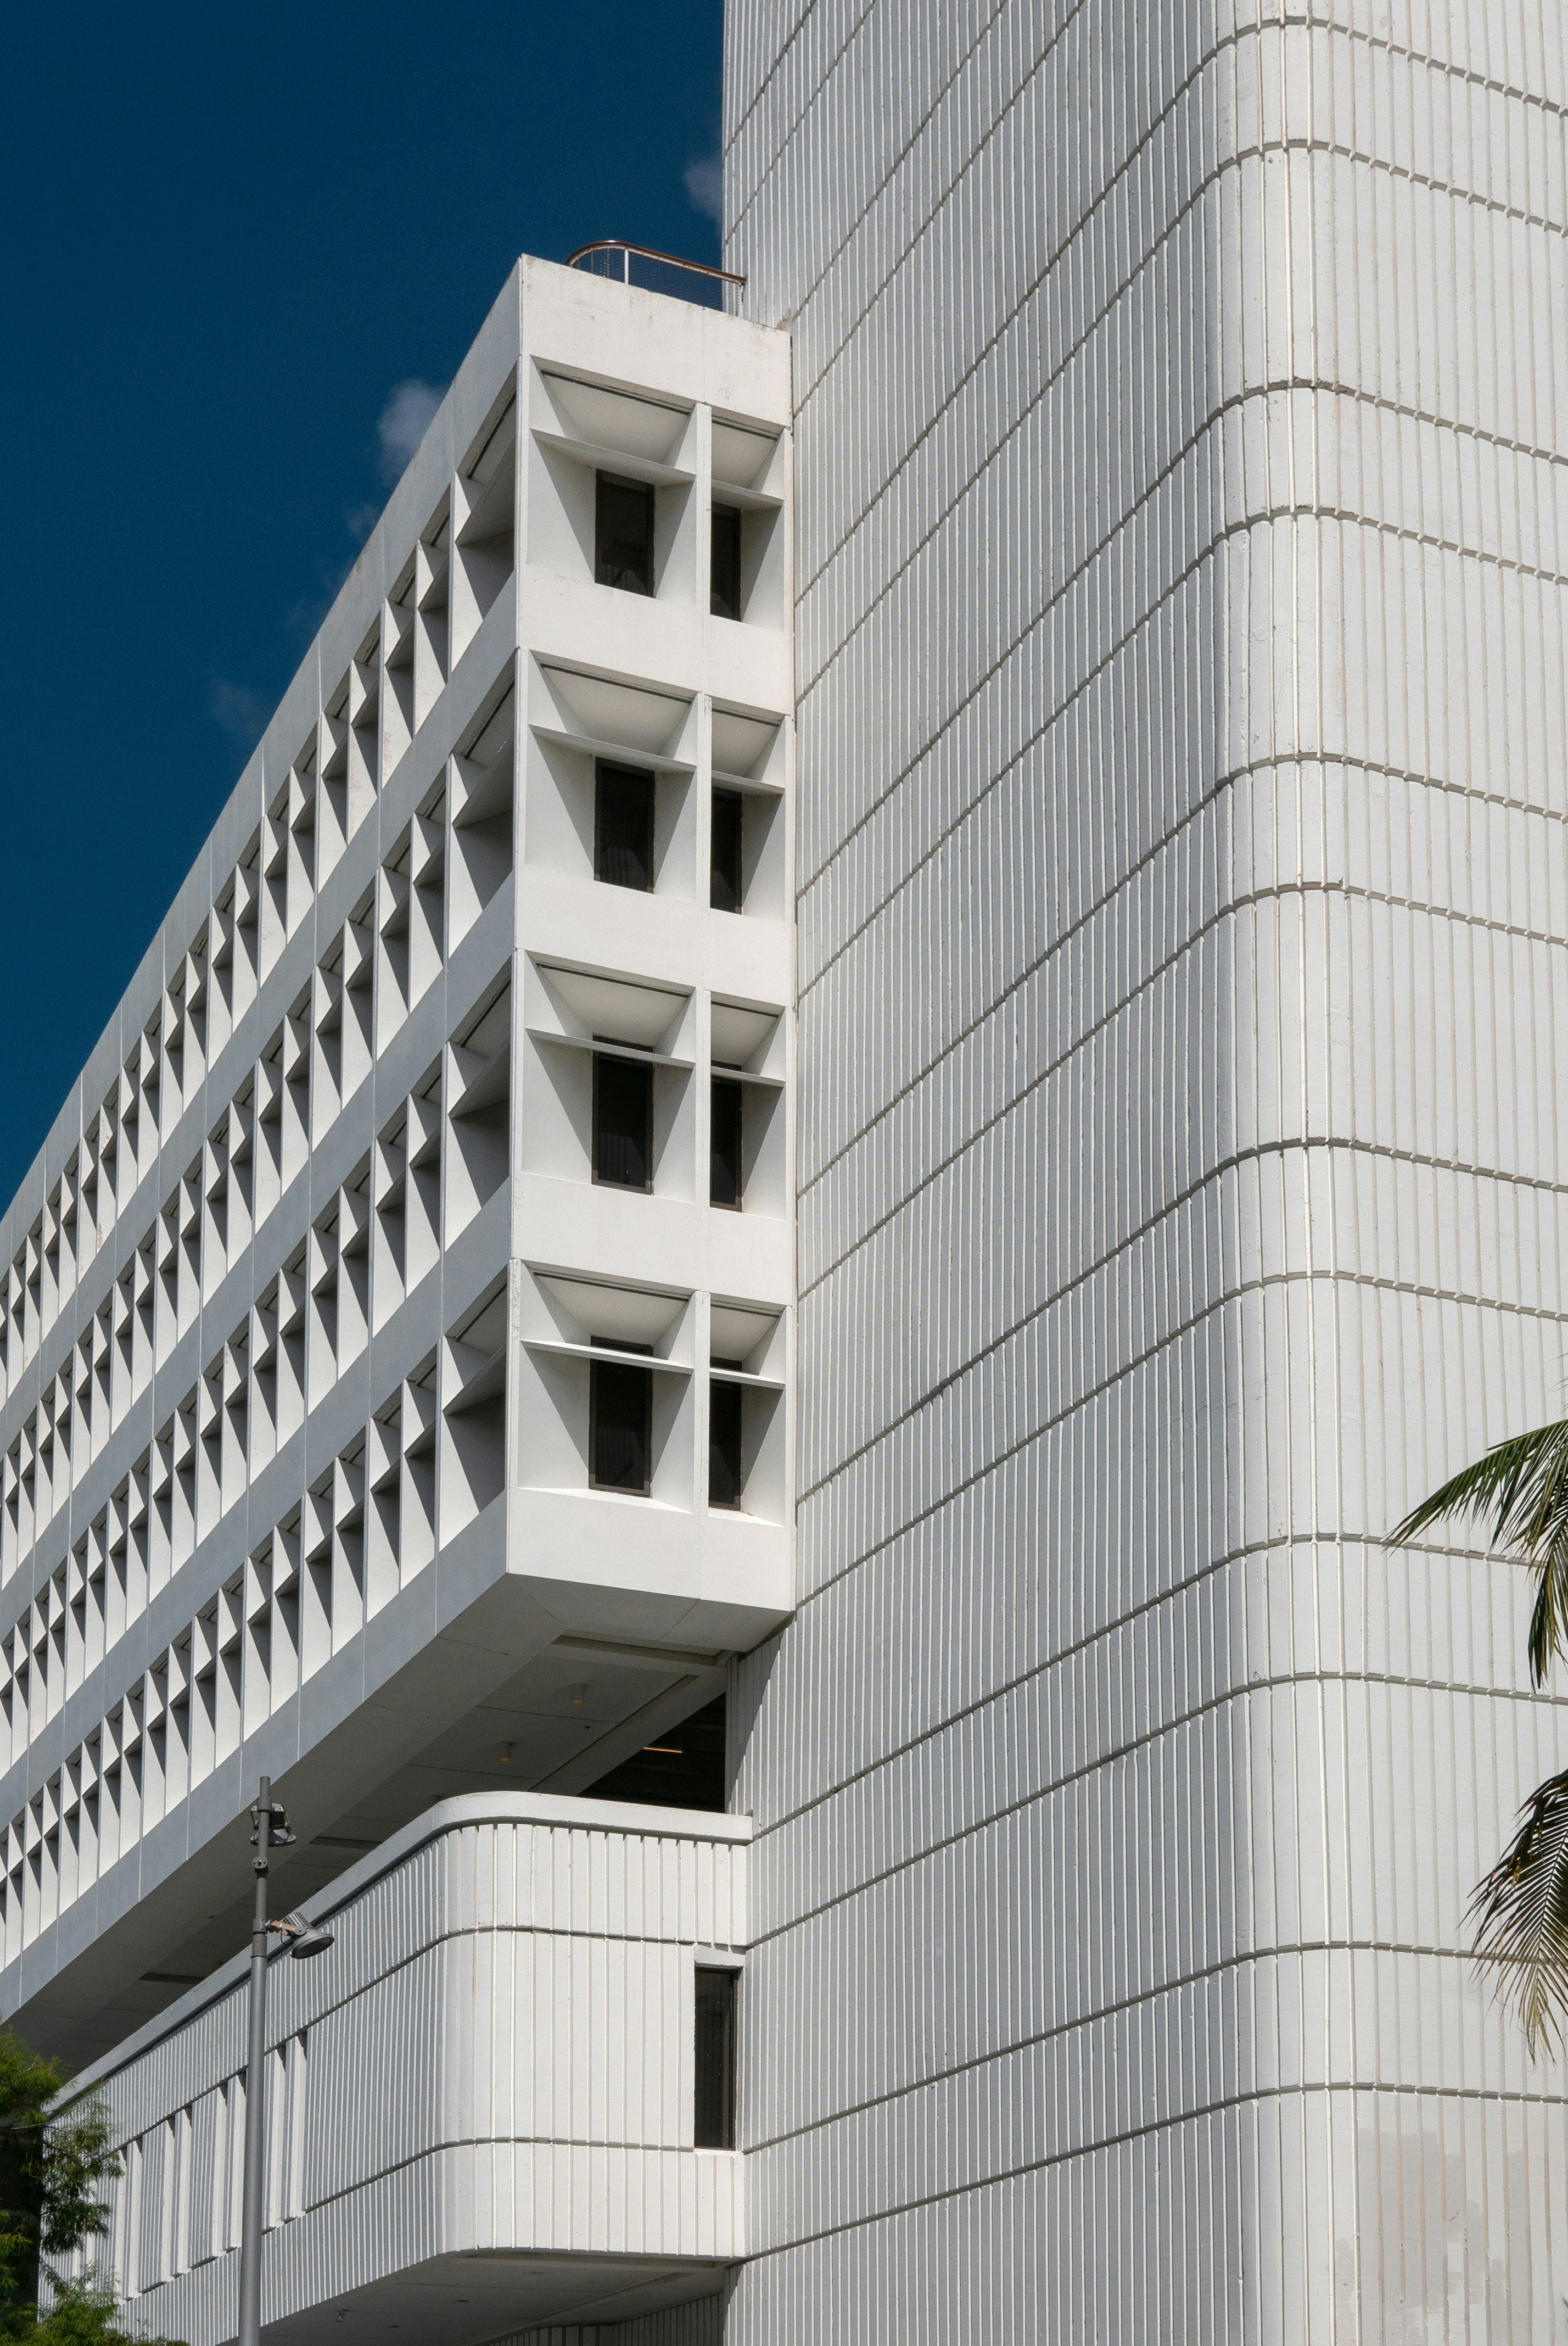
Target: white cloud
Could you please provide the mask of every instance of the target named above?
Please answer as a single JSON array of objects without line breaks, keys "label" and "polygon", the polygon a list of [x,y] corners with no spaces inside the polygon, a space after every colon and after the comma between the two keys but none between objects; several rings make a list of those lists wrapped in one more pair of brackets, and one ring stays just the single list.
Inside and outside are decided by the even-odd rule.
[{"label": "white cloud", "polygon": [[723,222],[723,183],[721,160],[718,153],[692,159],[686,168],[684,181],[687,195],[693,207],[721,227]]},{"label": "white cloud", "polygon": [[382,473],[389,484],[397,481],[418,446],[444,394],[444,386],[435,386],[414,377],[394,386],[379,418],[377,426]]},{"label": "white cloud", "polygon": [[210,686],[209,709],[213,719],[236,748],[248,753],[259,739],[271,712],[272,703],[266,695],[248,686],[215,677]]}]

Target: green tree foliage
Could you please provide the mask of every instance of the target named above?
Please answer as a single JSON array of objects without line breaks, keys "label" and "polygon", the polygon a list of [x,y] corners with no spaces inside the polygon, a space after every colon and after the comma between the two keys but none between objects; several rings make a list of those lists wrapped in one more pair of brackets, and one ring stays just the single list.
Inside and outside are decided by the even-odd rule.
[{"label": "green tree foliage", "polygon": [[53,2302],[47,2313],[30,2307],[22,2324],[7,2327],[6,2337],[19,2341],[19,2346],[178,2346],[178,2342],[124,2329],[118,2322],[118,2303],[113,2290],[98,2282],[56,2280],[52,2288]]},{"label": "green tree foliage", "polygon": [[[1471,1910],[1477,1930],[1475,1954],[1493,1974],[1500,1995],[1521,2021],[1532,2053],[1555,2048],[1568,2025],[1568,1769],[1542,1783],[1523,1804],[1515,1838],[1473,1894]],[[1515,1556],[1537,1574],[1537,1591],[1526,1643],[1532,1678],[1542,1686],[1553,1658],[1568,1656],[1568,1422],[1556,1422],[1498,1445],[1431,1494],[1390,1534],[1390,1545],[1408,1545],[1444,1518],[1473,1519],[1487,1525],[1489,1544]]]},{"label": "green tree foliage", "polygon": [[[0,2027],[0,2340],[4,2346],[169,2346],[169,2341],[143,2339],[118,2327],[116,2292],[99,2272],[70,2280],[52,2270],[48,2259],[70,2255],[106,2235],[108,2219],[97,2187],[120,2170],[119,2156],[110,2146],[107,2115],[97,2098],[85,2096],[51,2118],[50,2108],[64,2082],[56,2065],[34,2053],[11,2031]],[[50,2306],[42,2311],[38,2302],[40,2278],[48,2280]]]},{"label": "green tree foliage", "polygon": [[1568,1653],[1568,1423],[1553,1423],[1495,1446],[1424,1500],[1390,1535],[1391,1545],[1405,1545],[1444,1518],[1492,1519],[1489,1544],[1513,1554],[1538,1573],[1537,1595],[1528,1635],[1528,1651],[1533,1683],[1543,1684],[1553,1655]]},{"label": "green tree foliage", "polygon": [[1568,1769],[1541,1784],[1521,1808],[1521,1825],[1512,1844],[1476,1891],[1472,1908],[1478,1926],[1476,1954],[1494,1970],[1502,1997],[1516,2010],[1532,2049],[1556,2047],[1568,2017]]}]

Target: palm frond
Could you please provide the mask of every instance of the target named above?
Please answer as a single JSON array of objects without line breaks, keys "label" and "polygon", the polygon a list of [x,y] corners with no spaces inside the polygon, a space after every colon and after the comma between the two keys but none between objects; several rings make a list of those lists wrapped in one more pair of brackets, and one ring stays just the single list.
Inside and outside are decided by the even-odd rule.
[{"label": "palm frond", "polygon": [[1390,1545],[1407,1545],[1433,1525],[1448,1517],[1490,1518],[1490,1544],[1514,1553],[1538,1571],[1540,1578],[1527,1643],[1534,1683],[1543,1681],[1554,1653],[1568,1653],[1568,1422],[1560,1420],[1502,1443],[1448,1481],[1413,1510],[1389,1536]]},{"label": "palm frond", "polygon": [[1532,2053],[1557,2045],[1568,2009],[1568,1770],[1541,1784],[1520,1810],[1522,1823],[1512,1844],[1474,1893],[1471,1912],[1478,1928],[1474,1955],[1494,1971],[1498,1995],[1522,2023]]}]

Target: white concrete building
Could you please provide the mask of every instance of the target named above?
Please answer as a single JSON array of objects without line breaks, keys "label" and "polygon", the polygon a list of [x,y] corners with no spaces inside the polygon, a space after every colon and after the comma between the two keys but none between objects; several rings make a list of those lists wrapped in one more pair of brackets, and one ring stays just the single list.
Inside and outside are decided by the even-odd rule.
[{"label": "white concrete building", "polygon": [[[8,1217],[0,1413],[5,2014],[73,2066],[100,2055],[128,2134],[114,2220],[118,2276],[139,2319],[213,2342],[234,2322],[230,2221],[242,2066],[223,1963],[248,1928],[249,1801],[270,1774],[299,1838],[275,1862],[285,1907],[332,1880],[341,1943],[309,2008],[280,2012],[275,2208],[294,2254],[268,2267],[269,2320],[404,2283],[416,2234],[443,2337],[493,2335],[497,2293],[522,2317],[711,2293],[742,2245],[731,2106],[707,2118],[688,2040],[712,1982],[730,2035],[746,1829],[724,1815],[564,1799],[592,1785],[722,1805],[722,1731],[702,1782],[697,1748],[730,1658],[780,1625],[791,1609],[791,820],[789,352],[785,337],[701,308],[529,260],[509,280]],[[460,1931],[494,1932],[494,1995],[558,2070],[560,2092],[486,2121],[534,2160],[512,2215],[454,2216],[484,2125],[441,2102],[479,2009],[454,1970]],[[475,1841],[511,1843],[519,1904],[453,1921]],[[396,2044],[460,2133],[429,2137],[373,2055]],[[354,2153],[331,2112],[351,2106],[372,2130]],[[338,2167],[312,2181],[308,2145],[330,2136]]]},{"label": "white concrete building", "polygon": [[[727,246],[744,319],[521,264],[8,1222],[1,1602],[12,1736],[4,2007],[103,2087],[127,2149],[112,2244],[133,2318],[208,2346],[232,2335],[245,1804],[270,1767],[301,1832],[279,1886],[339,1933],[331,1956],[276,1973],[265,2319],[280,2342],[402,2326],[453,2346],[798,2346],[1502,2340],[1564,2346],[1568,2074],[1527,2056],[1466,1961],[1465,1901],[1527,1790],[1568,1751],[1568,1702],[1525,1684],[1526,1585],[1511,1565],[1439,1544],[1390,1556],[1381,1538],[1412,1501],[1487,1442],[1562,1408],[1567,1171],[1559,1037],[1568,1008],[1567,51],[1541,0],[1298,11],[1125,0],[733,0],[727,58]],[[727,1688],[723,1781],[697,1768]]]},{"label": "white concrete building", "polygon": [[796,431],[800,1414],[796,1619],[756,1661],[738,1803],[754,1820],[743,2104],[750,2236],[725,2341],[897,2340],[898,2346],[1561,2340],[1568,2293],[1568,2070],[1529,2059],[1466,1959],[1465,1902],[1530,1788],[1568,1760],[1568,1680],[1527,1692],[1524,1576],[1456,1542],[1390,1556],[1386,1530],[1484,1443],[1562,1413],[1568,1306],[1568,24],[1554,0],[1310,0],[1287,10],[1246,0],[730,0],[726,112],[727,262],[748,274],[747,314],[791,327]]}]

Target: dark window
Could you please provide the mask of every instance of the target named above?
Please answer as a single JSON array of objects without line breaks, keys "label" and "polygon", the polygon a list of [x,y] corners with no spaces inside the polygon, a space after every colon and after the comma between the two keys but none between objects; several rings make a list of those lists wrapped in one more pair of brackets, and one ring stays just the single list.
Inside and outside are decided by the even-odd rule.
[{"label": "dark window", "polygon": [[733,913],[741,912],[743,887],[742,855],[744,816],[744,799],[741,792],[717,789],[712,793],[710,903],[713,908]]},{"label": "dark window", "polygon": [[590,1433],[591,1481],[596,1487],[647,1495],[650,1487],[651,1454],[652,1372],[619,1362],[595,1361],[590,1363]]},{"label": "dark window", "polygon": [[712,613],[736,621],[741,618],[741,571],[742,515],[737,510],[715,505],[712,512],[712,536],[710,606]]},{"label": "dark window", "polygon": [[599,472],[596,476],[596,576],[598,583],[648,596],[654,593],[655,492],[650,484]]},{"label": "dark window", "polygon": [[593,1166],[595,1181],[646,1190],[651,1188],[653,1089],[653,1069],[647,1064],[596,1054],[594,1061],[594,1110]]},{"label": "dark window", "polygon": [[710,1384],[710,1429],[708,1499],[710,1506],[736,1509],[741,1505],[742,1476],[742,1437],[744,1387],[728,1382],[714,1381]]},{"label": "dark window", "polygon": [[710,1202],[723,1207],[738,1208],[742,1201],[742,1159],[743,1085],[730,1078],[715,1077],[712,1083],[710,1151]]},{"label": "dark window", "polygon": [[700,1966],[696,1970],[695,2093],[695,2144],[697,2147],[733,2148],[735,2145],[735,2098],[737,1974],[733,1971]]},{"label": "dark window", "polygon": [[600,761],[596,768],[595,870],[597,880],[623,887],[650,892],[654,883],[655,777],[645,771]]}]

